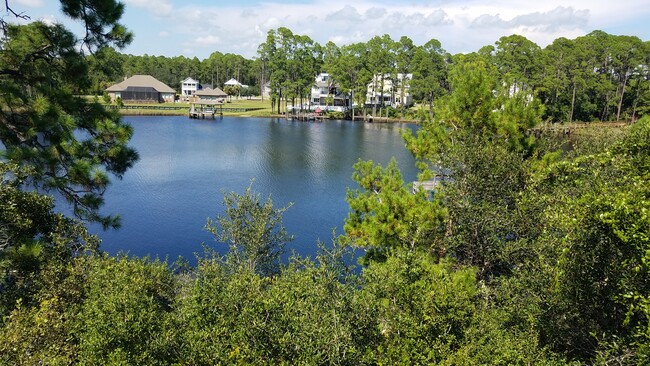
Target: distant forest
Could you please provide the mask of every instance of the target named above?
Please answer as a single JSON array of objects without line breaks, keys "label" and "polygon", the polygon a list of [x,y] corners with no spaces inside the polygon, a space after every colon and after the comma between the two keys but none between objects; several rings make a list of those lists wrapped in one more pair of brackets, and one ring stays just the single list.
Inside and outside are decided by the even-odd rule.
[{"label": "distant forest", "polygon": [[214,52],[207,59],[121,54],[111,48],[105,48],[90,56],[93,67],[91,88],[86,93],[101,94],[106,87],[126,76],[137,74],[148,74],[179,90],[181,79],[191,77],[216,87],[222,87],[225,81],[234,78],[243,84],[249,85],[254,93],[260,93],[260,86],[269,83],[274,101],[283,98],[296,102],[307,98],[315,76],[321,72],[327,72],[341,89],[355,93],[355,103],[363,104],[366,88],[374,75],[388,75],[396,80],[399,73],[414,75],[409,86],[416,102],[432,106],[438,98],[450,94],[449,69],[462,58],[477,57],[488,63],[500,82],[498,86],[508,93],[525,93],[540,100],[544,107],[543,120],[554,122],[631,120],[647,113],[650,99],[650,43],[633,36],[619,36],[597,31],[575,39],[558,38],[544,49],[521,35],[505,36],[471,54],[450,55],[435,38],[422,45],[416,45],[406,35],[395,41],[389,35],[377,36],[367,42],[340,46],[330,42],[322,46],[306,36],[297,35],[287,28],[279,28],[268,32],[266,42],[259,45],[257,58],[249,59],[236,54]]}]

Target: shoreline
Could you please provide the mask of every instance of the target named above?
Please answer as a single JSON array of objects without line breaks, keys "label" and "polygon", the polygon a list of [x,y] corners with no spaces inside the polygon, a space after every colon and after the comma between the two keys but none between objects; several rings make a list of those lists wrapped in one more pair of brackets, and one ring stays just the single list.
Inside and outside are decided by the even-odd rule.
[{"label": "shoreline", "polygon": [[[153,111],[142,111],[138,110],[137,113],[131,113],[136,110],[131,110],[119,109],[117,111],[120,116],[159,116],[163,117],[182,116],[188,116],[187,111],[183,111],[182,113],[164,113]],[[395,118],[375,117],[369,121],[365,121],[360,117],[353,120],[350,118],[343,118],[343,120],[356,121],[379,124],[386,123],[406,123],[417,124],[417,120]],[[292,119],[290,118],[286,118],[286,114],[264,114],[260,115],[242,114],[243,115],[235,114],[228,114],[224,113],[223,116],[226,117],[249,118],[273,118]]]}]

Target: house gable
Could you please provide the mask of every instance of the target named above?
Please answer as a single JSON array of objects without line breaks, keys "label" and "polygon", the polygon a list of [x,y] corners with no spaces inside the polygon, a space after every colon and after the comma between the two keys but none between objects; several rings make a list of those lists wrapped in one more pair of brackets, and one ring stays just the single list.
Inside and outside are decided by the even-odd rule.
[{"label": "house gable", "polygon": [[181,82],[181,95],[185,96],[189,96],[194,95],[197,91],[201,89],[201,86],[199,81],[192,78],[188,77],[182,81]]}]

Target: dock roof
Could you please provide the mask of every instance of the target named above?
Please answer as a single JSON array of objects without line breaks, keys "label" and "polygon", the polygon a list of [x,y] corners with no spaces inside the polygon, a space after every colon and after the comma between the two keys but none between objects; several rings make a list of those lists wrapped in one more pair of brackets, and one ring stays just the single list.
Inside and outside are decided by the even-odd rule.
[{"label": "dock roof", "polygon": [[222,97],[226,97],[228,96],[224,91],[219,88],[212,89],[210,88],[206,88],[200,90],[195,93],[196,96],[211,96]]}]

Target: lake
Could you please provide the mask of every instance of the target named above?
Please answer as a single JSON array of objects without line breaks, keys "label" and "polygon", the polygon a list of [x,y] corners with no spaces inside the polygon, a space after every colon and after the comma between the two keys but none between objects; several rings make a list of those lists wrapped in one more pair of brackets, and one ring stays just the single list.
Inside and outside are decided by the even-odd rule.
[{"label": "lake", "polygon": [[123,117],[135,130],[130,145],[138,150],[141,159],[119,180],[115,178],[105,194],[104,214],[121,214],[123,226],[118,230],[101,231],[96,225],[90,228],[102,238],[101,248],[110,253],[126,252],[132,255],[175,259],[180,255],[194,263],[195,253],[203,253],[202,242],[224,254],[228,246],[216,242],[210,233],[203,230],[208,217],[214,218],[224,212],[223,193],[233,191],[242,195],[253,180],[252,190],[259,193],[265,201],[270,194],[276,208],[294,204],[284,215],[285,227],[296,239],[286,248],[302,255],[315,254],[318,240],[331,243],[333,229],[340,234],[347,214],[346,187],[357,188],[352,178],[353,166],[359,159],[371,160],[384,166],[395,156],[406,183],[416,179],[415,161],[405,147],[399,131],[403,128],[416,129],[412,124],[372,124],[348,121],[300,122],[281,119],[224,117],[213,120],[191,120],[186,117]]}]

